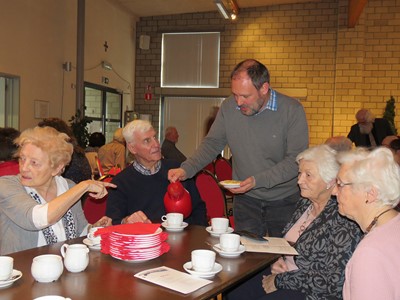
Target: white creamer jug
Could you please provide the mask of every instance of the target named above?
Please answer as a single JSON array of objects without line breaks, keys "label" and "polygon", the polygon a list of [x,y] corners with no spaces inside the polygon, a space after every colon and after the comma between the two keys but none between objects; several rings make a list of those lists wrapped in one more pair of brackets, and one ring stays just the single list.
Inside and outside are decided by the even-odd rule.
[{"label": "white creamer jug", "polygon": [[71,272],[80,272],[86,269],[89,263],[89,250],[87,246],[83,244],[74,244],[70,245],[64,244],[61,248],[61,253],[64,258],[64,264],[67,270]]}]

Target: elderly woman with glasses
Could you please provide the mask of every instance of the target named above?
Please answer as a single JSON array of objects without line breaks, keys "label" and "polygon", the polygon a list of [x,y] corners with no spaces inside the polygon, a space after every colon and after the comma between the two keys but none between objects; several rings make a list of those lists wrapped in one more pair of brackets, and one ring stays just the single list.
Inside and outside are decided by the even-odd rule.
[{"label": "elderly woman with glasses", "polygon": [[228,294],[228,299],[291,299],[341,299],[345,267],[361,237],[361,232],[356,223],[349,220],[338,213],[338,205],[336,199],[331,195],[336,183],[336,176],[340,166],[336,161],[336,151],[326,145],[320,145],[306,150],[299,154],[296,159],[299,166],[298,182],[301,192],[301,196],[291,220],[284,229],[283,233],[286,240],[293,244],[299,254],[298,256],[286,256],[279,259],[271,267],[270,273],[263,272]]},{"label": "elderly woman with glasses", "polygon": [[[0,178],[0,255],[1,255],[54,243],[78,237],[86,234],[89,225],[83,214],[80,198],[87,192],[94,198],[102,198],[107,194],[106,186],[116,187],[114,184],[89,180],[83,181],[76,185],[71,181],[60,176],[66,165],[70,162],[73,151],[73,147],[67,134],[59,132],[55,129],[50,127],[34,127],[36,128],[24,130],[16,140],[20,174],[12,176],[4,176]],[[111,224],[111,220],[104,216],[96,225],[102,226]]]},{"label": "elderly woman with glasses", "polygon": [[364,149],[358,149],[340,154],[337,159],[341,165],[337,178],[337,186],[334,192],[337,196],[339,207],[339,213],[358,223],[365,235],[354,252],[346,267],[343,295],[344,299],[358,300],[381,299],[389,300],[400,299],[400,215],[394,208],[399,203],[400,195],[400,170],[389,149],[381,147],[370,152]]}]

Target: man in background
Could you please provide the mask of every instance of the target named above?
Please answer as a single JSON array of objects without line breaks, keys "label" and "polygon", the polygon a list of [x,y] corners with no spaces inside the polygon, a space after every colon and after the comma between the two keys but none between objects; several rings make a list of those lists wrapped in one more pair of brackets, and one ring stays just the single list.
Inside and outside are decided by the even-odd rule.
[{"label": "man in background", "polygon": [[107,175],[112,168],[115,167],[122,169],[124,169],[126,164],[126,155],[125,140],[122,133],[122,127],[115,130],[113,137],[113,141],[110,142],[99,148],[98,153],[98,157],[100,161],[104,174],[102,175]]},{"label": "man in background", "polygon": [[209,132],[200,145],[194,155],[181,164],[181,168],[169,171],[168,177],[171,181],[182,180],[192,177],[202,168],[212,161],[224,148],[228,144],[232,153],[233,180],[241,180],[239,188],[228,190],[235,194],[233,211],[235,230],[246,230],[259,235],[281,236],[283,228],[288,222],[300,197],[299,189],[297,184],[298,166],[296,162],[296,156],[308,147],[308,127],[304,110],[300,102],[274,90],[270,86],[270,76],[267,67],[255,60],[251,59],[238,63],[231,75],[231,85],[232,95],[223,102]]},{"label": "man in background", "polygon": [[386,119],[382,118],[376,118],[369,110],[365,109],[360,109],[355,115],[357,123],[352,126],[349,133],[347,137],[357,146],[373,148],[382,145],[382,142],[385,137],[391,135],[395,135],[389,123]]},{"label": "man in background", "polygon": [[186,160],[186,156],[176,147],[176,143],[177,143],[179,139],[179,135],[177,129],[171,126],[166,128],[165,133],[165,137],[163,143],[162,142],[161,152],[164,158],[169,159],[173,159],[181,163]]}]

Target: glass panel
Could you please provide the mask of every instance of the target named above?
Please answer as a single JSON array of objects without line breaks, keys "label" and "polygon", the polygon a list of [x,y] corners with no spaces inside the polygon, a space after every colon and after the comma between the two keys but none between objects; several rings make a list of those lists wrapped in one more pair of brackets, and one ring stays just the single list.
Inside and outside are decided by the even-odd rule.
[{"label": "glass panel", "polygon": [[95,89],[87,87],[85,87],[85,105],[86,107],[85,112],[85,116],[95,118],[101,118],[102,116],[102,91],[100,90]]},{"label": "glass panel", "polygon": [[220,41],[220,34],[216,32],[212,33],[169,33],[163,34],[162,45],[162,59],[161,82],[161,87],[180,87],[215,88],[219,86],[219,63]]},{"label": "glass panel", "polygon": [[105,116],[107,120],[121,120],[121,96],[118,94],[107,92],[106,95],[106,111]]},{"label": "glass panel", "polygon": [[105,132],[106,141],[107,143],[112,141],[113,137],[113,135],[116,129],[120,128],[120,122],[112,121],[106,121],[105,128],[106,126],[106,134]]}]

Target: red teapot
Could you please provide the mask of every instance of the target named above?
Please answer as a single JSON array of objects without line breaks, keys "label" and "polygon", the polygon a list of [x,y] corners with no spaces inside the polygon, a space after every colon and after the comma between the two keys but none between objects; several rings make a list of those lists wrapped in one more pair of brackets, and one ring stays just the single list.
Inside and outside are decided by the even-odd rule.
[{"label": "red teapot", "polygon": [[192,212],[192,205],[191,198],[189,192],[185,189],[180,181],[176,181],[178,182],[170,183],[167,188],[167,191],[164,197],[164,201],[165,209],[167,213],[182,213],[186,219]]}]

